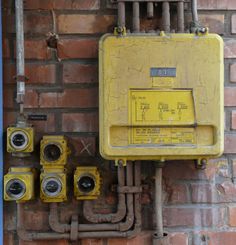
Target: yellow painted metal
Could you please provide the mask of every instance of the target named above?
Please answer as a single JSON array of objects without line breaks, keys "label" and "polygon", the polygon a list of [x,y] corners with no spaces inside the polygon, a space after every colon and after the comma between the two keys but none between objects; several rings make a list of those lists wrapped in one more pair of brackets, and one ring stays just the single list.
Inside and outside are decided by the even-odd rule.
[{"label": "yellow painted metal", "polygon": [[[45,167],[42,169],[42,173],[40,175],[40,197],[42,201],[47,203],[58,202],[62,202],[67,201],[67,181],[66,170],[62,167],[55,167],[54,169]],[[47,194],[50,192],[47,192],[45,187],[45,183],[47,183],[50,181],[55,181],[60,185],[59,190],[56,194],[51,195]]]},{"label": "yellow painted metal", "polygon": [[[34,183],[36,174],[35,170],[31,168],[21,167],[12,167],[4,177],[4,200],[7,201],[16,201],[17,203],[21,203],[29,201],[34,199],[35,195],[35,187]],[[21,193],[17,194],[16,194],[15,191],[17,187],[22,189]],[[14,194],[16,195],[12,195],[11,196],[11,192]],[[16,186],[14,186],[14,183],[16,183]],[[20,184],[21,186],[18,185]]]},{"label": "yellow painted metal", "polygon": [[[7,130],[7,152],[11,153],[15,153],[19,152],[24,153],[29,153],[33,152],[34,148],[34,128],[32,127],[26,127],[22,128],[18,127],[8,127]],[[14,136],[14,135],[18,134],[18,133],[24,137],[25,137],[25,144],[22,145],[22,147],[17,147],[13,144],[12,139]]]},{"label": "yellow painted metal", "polygon": [[99,82],[99,90],[100,110],[99,114],[100,132],[100,153],[104,158],[118,161],[120,158],[124,163],[128,160],[151,160],[186,159],[206,159],[219,156],[223,151],[224,120],[223,97],[224,70],[223,59],[223,42],[220,36],[213,34],[200,35],[190,34],[163,34],[159,36],[151,34],[128,34],[124,36],[105,35],[100,39],[99,54],[99,71],[100,75]]},{"label": "yellow painted metal", "polygon": [[[67,162],[68,155],[70,154],[70,150],[68,147],[67,139],[63,136],[59,135],[47,135],[49,136],[44,136],[40,143],[40,164],[49,168],[50,167],[55,168],[55,166],[64,166]],[[49,155],[48,157],[46,152],[45,154],[45,151],[47,147],[52,147],[52,150],[49,150]],[[60,153],[56,151],[54,150],[58,150]],[[59,154],[58,156],[55,154]]]},{"label": "yellow painted metal", "polygon": [[[93,199],[97,199],[99,196],[100,195],[100,188],[101,188],[101,177],[100,177],[100,174],[97,167],[77,167],[75,173],[74,173],[74,195],[76,197],[77,200],[93,200]],[[83,181],[83,179],[82,178],[88,178],[87,180],[86,179],[84,179],[85,182],[87,182],[87,183],[84,183],[84,187],[86,187],[87,185],[89,191],[86,191],[80,188],[80,184],[79,183],[80,181]],[[92,183],[91,182],[88,182],[88,179],[90,179],[92,181]],[[94,185],[94,188],[93,185]]]}]

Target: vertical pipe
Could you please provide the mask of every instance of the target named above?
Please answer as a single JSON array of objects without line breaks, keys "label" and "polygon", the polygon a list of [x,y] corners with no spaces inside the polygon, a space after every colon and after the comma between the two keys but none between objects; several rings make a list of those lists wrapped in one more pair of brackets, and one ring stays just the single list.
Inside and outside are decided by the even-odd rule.
[{"label": "vertical pipe", "polygon": [[[17,102],[21,104],[23,103],[25,92],[25,76],[24,47],[24,35],[23,6],[23,0],[15,0],[16,28],[16,60],[17,80]],[[22,106],[20,110],[23,110]]]},{"label": "vertical pipe", "polygon": [[151,19],[152,18],[154,17],[154,6],[153,2],[148,2],[147,5],[147,17]]},{"label": "vertical pipe", "polygon": [[125,3],[123,2],[119,2],[118,5],[118,27],[125,27]]},{"label": "vertical pipe", "polygon": [[162,205],[162,168],[157,166],[156,168],[155,175],[155,208],[156,218],[155,216],[156,222],[156,230],[155,234],[157,238],[162,238],[163,236],[163,222]]},{"label": "vertical pipe", "polygon": [[133,32],[139,32],[140,30],[140,15],[139,2],[133,2]]},{"label": "vertical pipe", "polygon": [[180,1],[182,2],[178,2],[177,10],[178,14],[178,31],[179,33],[183,33],[184,31],[184,2]]},{"label": "vertical pipe", "polygon": [[199,21],[198,17],[197,4],[197,0],[192,0],[191,6],[192,4],[191,8],[192,6],[192,14],[193,22],[196,23]]},{"label": "vertical pipe", "polygon": [[1,226],[0,235],[0,244],[3,245],[3,189],[2,185],[3,181],[3,99],[2,101],[3,95],[3,89],[2,80],[3,82],[2,75],[2,4],[1,0],[0,1],[0,64],[0,89],[1,93],[0,100],[0,134],[1,132],[0,141],[0,181],[1,185],[0,194],[0,228]]},{"label": "vertical pipe", "polygon": [[170,32],[170,6],[169,2],[163,2],[162,6],[163,22],[163,30],[166,32]]}]

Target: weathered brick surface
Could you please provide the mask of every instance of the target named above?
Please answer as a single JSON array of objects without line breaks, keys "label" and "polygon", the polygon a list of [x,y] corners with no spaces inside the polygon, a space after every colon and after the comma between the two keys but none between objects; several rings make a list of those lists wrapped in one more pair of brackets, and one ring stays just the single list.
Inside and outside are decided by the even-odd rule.
[{"label": "weathered brick surface", "polygon": [[[99,39],[103,33],[112,32],[116,22],[117,16],[116,11],[106,9],[106,0],[24,0],[25,13],[24,17],[26,65],[27,89],[25,100],[26,114],[47,114],[47,121],[29,121],[34,125],[36,133],[35,141],[36,150],[32,157],[23,159],[14,158],[5,153],[4,168],[6,172],[9,166],[24,164],[34,166],[39,170],[39,142],[42,136],[48,134],[64,134],[68,137],[71,154],[69,158],[68,169],[69,191],[71,196],[73,191],[71,184],[74,168],[80,165],[98,165],[102,175],[102,195],[95,203],[95,212],[105,213],[116,210],[117,194],[109,189],[111,184],[116,184],[117,180],[112,177],[116,175],[114,165],[100,158],[98,147],[99,122],[98,115],[98,45]],[[196,170],[193,161],[173,161],[166,163],[163,172],[163,204],[165,231],[169,233],[167,240],[169,245],[235,245],[236,233],[228,231],[236,228],[236,187],[235,183],[236,175],[236,132],[236,88],[234,84],[236,80],[236,42],[234,36],[236,32],[236,0],[198,0],[200,22],[209,27],[211,33],[223,34],[225,45],[226,73],[225,104],[226,125],[225,144],[225,157],[209,161],[206,170]],[[18,107],[15,101],[15,52],[14,1],[3,0],[3,20],[4,92],[4,128],[14,123],[18,112]],[[153,229],[155,225],[153,219],[153,204],[154,200],[153,181],[154,167],[150,164],[145,162],[142,170],[143,192],[141,196],[142,209],[144,220],[143,229]],[[16,209],[13,203],[5,204],[4,224],[5,236],[4,245],[48,245],[52,244],[69,245],[69,241],[62,240],[56,241],[35,241],[31,242],[19,241],[16,232]],[[30,230],[39,231],[51,230],[48,223],[48,205],[38,201],[25,205],[25,227]],[[134,239],[85,239],[77,243],[84,245],[152,245],[152,232],[143,231]],[[81,217],[81,204],[70,197],[67,203],[60,205],[60,222],[71,224],[71,214],[79,213]],[[146,7],[143,3],[141,13],[141,30],[160,29],[162,21],[160,12],[154,19],[150,20],[145,17]],[[55,49],[48,47],[47,39],[49,32],[55,31],[58,35],[58,43],[55,43]],[[130,5],[126,12],[128,29],[132,29],[132,13]],[[174,7],[171,16],[171,21],[174,28],[178,22]],[[191,18],[191,14],[186,13],[186,29]],[[79,217],[79,221],[83,224],[84,220]],[[38,199],[38,185],[36,195]]]},{"label": "weathered brick surface", "polygon": [[198,5],[199,9],[214,10],[235,10],[236,8],[236,2],[233,0],[223,0],[225,1],[219,0],[199,0],[198,3]]},{"label": "weathered brick surface", "polygon": [[58,57],[61,59],[67,59],[86,58],[97,58],[98,54],[98,40],[96,39],[60,39],[58,45]]},{"label": "weathered brick surface", "polygon": [[230,67],[230,82],[236,82],[236,62],[235,64],[231,64]]},{"label": "weathered brick surface", "polygon": [[[81,34],[81,33],[85,34],[102,33],[111,32],[114,26],[115,22],[115,16],[107,15],[78,15],[72,14],[74,15],[59,15],[58,18],[58,29],[59,33],[63,33],[63,34],[67,33],[76,34],[76,33]],[[96,25],[93,24],[96,23]]]},{"label": "weathered brick surface", "polygon": [[98,69],[97,65],[84,64],[72,63],[67,63],[63,64],[63,82],[66,83],[97,83],[98,81]]}]

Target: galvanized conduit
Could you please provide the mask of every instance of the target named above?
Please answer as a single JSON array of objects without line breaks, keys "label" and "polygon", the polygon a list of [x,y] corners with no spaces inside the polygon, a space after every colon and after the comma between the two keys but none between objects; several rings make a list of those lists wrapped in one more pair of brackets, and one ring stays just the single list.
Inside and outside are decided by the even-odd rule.
[{"label": "galvanized conduit", "polygon": [[24,58],[25,60],[24,51],[24,27],[23,4],[23,0],[15,0],[16,28],[16,67],[17,73],[16,77],[17,83],[17,96],[16,100],[20,105],[20,112],[23,113],[23,111],[24,107],[23,107],[25,91],[25,63]]},{"label": "galvanized conduit", "polygon": [[147,5],[147,18],[151,19],[152,18],[154,17],[154,6],[153,2],[148,2]]},{"label": "galvanized conduit", "polygon": [[125,15],[125,3],[123,2],[118,2],[118,27],[125,27],[126,22],[125,19],[126,18]]},{"label": "galvanized conduit", "polygon": [[177,8],[178,24],[178,31],[179,33],[183,33],[184,31],[184,2],[182,1],[180,2],[178,2]]},{"label": "galvanized conduit", "polygon": [[[125,194],[123,193],[119,193],[118,196],[118,200],[117,211],[116,213],[106,214],[97,214],[93,212],[93,202],[89,201],[84,201],[83,206],[83,215],[86,219],[87,220],[92,223],[101,223],[105,222],[117,223],[121,221],[125,217],[126,213],[126,207]],[[124,167],[125,166],[122,165],[118,166],[118,187],[123,187],[125,184],[125,172]]]},{"label": "galvanized conduit", "polygon": [[[79,224],[77,238],[97,238],[120,237],[134,237],[141,229],[141,214],[140,193],[135,193],[135,203],[133,203],[133,194],[126,194],[132,196],[132,198],[127,198],[127,202],[130,206],[128,209],[128,213],[127,217],[126,222],[111,225],[107,224],[96,224],[98,225],[90,224]],[[24,222],[23,204],[18,204],[17,209],[17,232],[19,236],[22,240],[32,241],[33,240],[46,240],[67,239],[71,239],[71,233],[66,233],[71,231],[71,225],[65,224],[60,224],[59,222],[57,204],[51,204],[50,212],[51,220],[53,215],[53,223],[52,219],[50,223],[57,232],[49,233],[44,233],[30,232],[25,230],[24,226]],[[140,163],[135,164],[135,186],[140,186]],[[132,186],[133,182],[133,173],[132,171],[133,165],[131,162],[128,166],[127,171],[131,177],[129,181],[127,181],[127,185]],[[115,225],[119,225],[119,231],[110,231],[110,227],[106,232],[105,230],[109,226],[116,229]],[[131,229],[134,225],[134,230],[124,231],[122,232],[123,229]],[[133,207],[133,206],[135,206],[135,211]]]},{"label": "galvanized conduit", "polygon": [[136,33],[140,32],[140,9],[139,2],[133,2],[133,32]]},{"label": "galvanized conduit", "polygon": [[192,15],[193,21],[194,23],[198,23],[199,21],[198,15],[197,4],[197,0],[192,0],[191,4],[192,6],[191,5],[192,11]]},{"label": "galvanized conduit", "polygon": [[166,32],[170,32],[170,3],[168,2],[163,2],[162,5],[163,24],[163,30]]}]

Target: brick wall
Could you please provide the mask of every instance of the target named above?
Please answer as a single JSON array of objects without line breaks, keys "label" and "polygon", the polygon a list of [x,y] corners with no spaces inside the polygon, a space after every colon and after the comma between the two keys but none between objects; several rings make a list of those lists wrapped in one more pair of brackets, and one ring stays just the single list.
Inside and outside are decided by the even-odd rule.
[{"label": "brick wall", "polygon": [[[114,182],[114,167],[99,157],[98,149],[98,40],[103,33],[111,32],[116,23],[116,10],[109,5],[105,0],[25,0],[25,43],[27,86],[27,94],[25,104],[27,114],[36,113],[46,114],[49,119],[45,122],[33,122],[36,129],[36,148],[43,134],[54,133],[63,133],[69,137],[72,153],[69,162],[69,173],[78,163],[98,165],[102,170],[106,180],[103,188],[108,190],[110,184]],[[235,245],[236,235],[236,131],[236,0],[199,0],[200,19],[205,25],[209,26],[211,31],[223,35],[225,42],[225,155],[219,159],[211,161],[207,169],[203,171],[196,171],[192,162],[183,162],[167,163],[164,169],[164,220],[165,228],[169,233],[169,245]],[[15,94],[15,69],[14,0],[3,0],[3,7],[4,38],[3,42],[4,54],[4,122],[5,128],[15,121],[17,106],[14,100]],[[48,218],[48,206],[37,200],[25,205],[25,224],[28,229],[49,231]],[[16,232],[16,209],[14,203],[4,203],[5,211],[4,217],[5,245],[50,245],[56,242],[29,242],[19,241]],[[150,187],[145,190],[142,196],[143,212],[143,229],[148,230],[153,229],[152,218],[152,205],[153,201],[152,190],[152,179],[153,167],[150,163],[148,168],[143,166],[142,177],[143,183]],[[142,232],[137,238],[128,241],[120,239],[94,240],[82,240],[81,245],[95,244],[100,245],[151,244],[151,232]],[[5,156],[5,173],[10,166],[22,164],[39,167],[37,150],[33,157],[20,162],[7,154]],[[104,212],[108,212],[112,209],[116,199],[113,193],[106,191],[106,195],[99,199],[97,206]],[[67,222],[73,211],[77,209],[77,202],[72,202],[62,206],[61,219]],[[141,19],[141,29],[157,29],[160,25],[160,15],[154,20]],[[59,35],[57,46],[52,48],[47,41],[51,31]],[[171,26],[175,27],[176,17],[173,13]],[[66,241],[59,241],[55,244],[62,245],[70,244]],[[190,14],[186,12],[186,19],[190,19]],[[84,145],[88,145],[89,152],[85,150]]]}]

